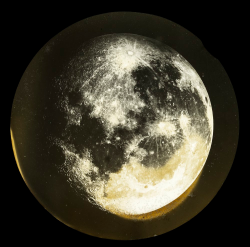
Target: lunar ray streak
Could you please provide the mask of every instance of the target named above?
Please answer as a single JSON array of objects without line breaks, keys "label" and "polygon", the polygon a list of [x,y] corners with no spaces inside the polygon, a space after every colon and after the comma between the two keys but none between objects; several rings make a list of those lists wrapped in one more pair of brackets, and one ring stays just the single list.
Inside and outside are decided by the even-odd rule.
[{"label": "lunar ray streak", "polygon": [[94,76],[97,76],[99,72],[100,72],[103,67],[105,67],[105,64],[102,65],[95,70],[90,78],[83,83],[83,85],[79,88],[79,92],[83,87],[86,87],[90,81],[94,78],[96,77]]},{"label": "lunar ray streak", "polygon": [[155,77],[156,75],[159,80],[159,77],[152,67],[151,66],[151,65],[147,63],[147,62],[142,59],[138,57],[137,57],[139,61],[142,61],[140,62],[146,66],[146,68],[147,68],[151,70],[151,71],[154,73]]}]

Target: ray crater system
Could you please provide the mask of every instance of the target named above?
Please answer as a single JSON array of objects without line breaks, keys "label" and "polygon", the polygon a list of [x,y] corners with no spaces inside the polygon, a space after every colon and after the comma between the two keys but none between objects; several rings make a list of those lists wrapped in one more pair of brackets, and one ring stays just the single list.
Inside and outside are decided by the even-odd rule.
[{"label": "ray crater system", "polygon": [[172,202],[183,194],[193,183],[201,172],[209,153],[211,145],[213,132],[213,116],[210,100],[205,87],[200,77],[188,61],[173,49],[157,40],[128,33],[103,35],[92,39],[82,45],[68,63],[60,77],[56,77],[54,89],[58,92],[59,97],[56,103],[56,110],[62,113],[67,122],[60,134],[51,137],[51,142],[60,149],[63,154],[64,158],[61,164],[57,164],[60,172],[66,176],[69,184],[79,196],[87,199],[102,210],[118,215],[134,215],[145,214],[159,209]]}]

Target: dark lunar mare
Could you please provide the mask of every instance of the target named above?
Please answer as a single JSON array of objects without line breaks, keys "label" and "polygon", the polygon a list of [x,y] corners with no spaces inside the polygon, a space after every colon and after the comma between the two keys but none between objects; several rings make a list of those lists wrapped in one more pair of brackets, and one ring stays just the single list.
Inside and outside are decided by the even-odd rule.
[{"label": "dark lunar mare", "polygon": [[[197,90],[192,91],[190,86],[186,89],[181,89],[177,86],[177,82],[175,82],[181,78],[181,73],[173,64],[171,60],[171,56],[165,58],[170,61],[167,65],[163,65],[160,60],[153,60],[151,63],[151,68],[147,67],[139,67],[131,73],[136,83],[134,90],[137,94],[138,93],[147,106],[143,110],[141,114],[130,112],[128,117],[133,116],[140,124],[137,129],[137,133],[146,135],[145,131],[146,124],[154,122],[157,118],[157,113],[152,108],[165,112],[170,116],[175,116],[173,122],[177,128],[177,134],[168,138],[163,136],[159,138],[150,137],[142,141],[138,146],[142,148],[154,151],[153,155],[147,155],[142,161],[143,164],[147,166],[161,166],[166,164],[166,163],[171,157],[180,147],[183,141],[183,133],[178,120],[182,112],[188,113],[191,119],[190,123],[195,129],[196,133],[206,138],[208,138],[209,133],[204,133],[204,129],[209,129],[208,120],[206,114],[206,107],[201,100]],[[156,100],[150,99],[151,94]],[[205,121],[200,122],[204,117]],[[168,77],[164,77],[164,75],[168,75]],[[171,98],[167,97],[171,94]]]}]

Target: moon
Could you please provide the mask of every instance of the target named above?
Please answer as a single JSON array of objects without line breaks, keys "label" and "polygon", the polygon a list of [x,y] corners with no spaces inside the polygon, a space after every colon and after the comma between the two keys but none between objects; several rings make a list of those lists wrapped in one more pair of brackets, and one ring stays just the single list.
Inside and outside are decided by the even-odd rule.
[{"label": "moon", "polygon": [[161,208],[178,198],[191,186],[201,172],[209,153],[212,141],[213,131],[213,116],[210,98],[200,77],[188,61],[177,52],[165,44],[156,40],[133,34],[109,34],[92,39],[82,45],[65,67],[60,77],[56,78],[56,88],[60,93],[57,105],[57,109],[65,114],[67,124],[60,137],[54,138],[54,144],[60,147],[64,155],[64,161],[60,166],[60,171],[67,176],[68,182],[78,194],[103,210],[119,215],[136,215],[148,213]]}]

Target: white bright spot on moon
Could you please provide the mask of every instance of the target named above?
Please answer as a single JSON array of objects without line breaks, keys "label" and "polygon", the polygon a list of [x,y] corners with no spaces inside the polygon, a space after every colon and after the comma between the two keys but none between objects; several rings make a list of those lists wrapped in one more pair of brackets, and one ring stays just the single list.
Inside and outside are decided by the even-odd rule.
[{"label": "white bright spot on moon", "polygon": [[158,135],[163,135],[170,136],[174,134],[176,129],[174,124],[167,122],[160,122],[155,129],[156,129],[156,133],[160,134]]},{"label": "white bright spot on moon", "polygon": [[[213,118],[211,104],[205,87],[199,76],[192,66],[181,56],[175,52],[158,48],[151,42],[133,35],[119,34],[93,43],[86,59],[81,57],[76,59],[77,63],[76,69],[85,73],[76,72],[77,76],[73,77],[72,87],[78,88],[82,95],[81,102],[92,110],[88,116],[99,120],[105,132],[105,138],[99,142],[98,149],[105,142],[107,147],[122,143],[126,160],[117,172],[105,171],[109,178],[104,178],[93,158],[93,151],[85,147],[81,155],[77,153],[73,146],[65,141],[59,142],[65,156],[65,161],[62,169],[70,178],[70,182],[77,185],[77,189],[86,191],[91,201],[103,209],[119,215],[120,214],[134,215],[147,213],[158,209],[175,200],[192,184],[200,173],[206,161],[211,145],[213,130]],[[165,80],[169,80],[171,74],[157,74],[152,63],[159,60],[162,67],[170,65],[178,70],[181,76],[176,81],[177,86],[182,92],[186,90],[192,95],[197,92],[198,97],[205,110],[205,116],[197,112],[192,115],[186,110],[179,114],[178,107],[173,101],[175,95],[167,92],[164,100],[169,100],[168,108],[160,107],[156,96],[149,90],[145,90],[148,103],[144,101],[139,92],[135,92],[136,80],[131,74],[139,67],[144,68],[152,74],[152,85],[157,85],[157,89],[162,90],[165,86]],[[80,126],[81,120],[85,117],[81,112],[81,107],[70,105],[67,96],[59,103],[68,116],[68,126],[73,125]],[[149,107],[156,117],[147,121],[139,134],[135,134],[129,139],[114,134],[117,128],[131,132],[140,127],[140,123],[135,116],[139,116]],[[154,164],[154,160],[159,158],[159,149],[170,152],[169,158],[160,166]],[[144,160],[149,156],[152,161],[149,167],[145,165]],[[132,116],[127,116],[132,112]],[[182,99],[186,105],[185,99]],[[206,117],[206,121],[202,120]],[[208,126],[206,130],[204,126]]]}]

